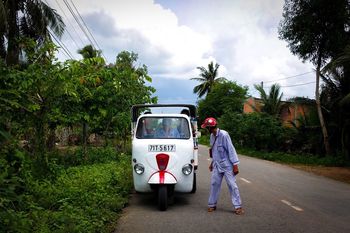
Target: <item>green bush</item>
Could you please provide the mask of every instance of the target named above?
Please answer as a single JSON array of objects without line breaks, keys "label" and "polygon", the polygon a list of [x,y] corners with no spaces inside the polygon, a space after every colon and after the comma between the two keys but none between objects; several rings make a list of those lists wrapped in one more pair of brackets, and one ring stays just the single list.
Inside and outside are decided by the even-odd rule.
[{"label": "green bush", "polygon": [[[38,179],[31,176],[29,172],[23,175],[20,171],[25,167],[23,165],[19,166],[16,164],[24,164],[15,162],[10,163],[3,158],[4,152],[0,160],[1,171],[0,169],[0,232],[108,232],[112,230],[118,214],[128,201],[128,195],[132,185],[132,175],[130,163],[130,156],[121,154],[117,156],[114,150],[106,148],[104,149],[100,148],[91,150],[91,157],[85,163],[99,162],[91,165],[83,165],[66,168],[57,163],[51,163],[49,167],[55,170],[54,179],[49,176],[45,179]],[[19,153],[18,161],[24,160]],[[14,166],[18,166],[20,168],[14,171]],[[13,154],[12,150],[7,154]],[[27,171],[30,167],[26,167]]]},{"label": "green bush", "polygon": [[30,192],[36,207],[31,207],[30,214],[33,220],[33,228],[35,232],[108,232],[108,225],[114,223],[118,213],[128,201],[128,195],[132,185],[131,170],[129,160],[129,156],[125,156],[120,159],[119,163],[114,162],[76,167],[71,167],[66,170],[53,182],[47,180],[43,181],[31,181],[31,185]]},{"label": "green bush", "polygon": [[295,154],[280,152],[269,152],[257,151],[252,149],[244,148],[239,148],[238,153],[267,160],[285,163],[290,164],[299,164],[310,165],[333,166],[349,166],[349,162],[344,159],[344,158],[339,156],[333,157],[327,156],[329,157],[321,157],[310,154]]},{"label": "green bush", "polygon": [[105,163],[111,161],[119,161],[119,155],[113,147],[89,147],[85,157],[83,155],[83,151],[81,147],[78,147],[74,149],[67,149],[63,151],[56,151],[52,152],[48,157],[49,157],[51,161],[51,165],[54,164],[61,165],[65,167],[84,165],[94,164],[99,163]]},{"label": "green bush", "polygon": [[27,206],[25,191],[26,185],[25,180],[27,164],[24,153],[17,149],[16,150],[17,145],[13,143],[6,144],[2,144],[0,151],[0,232],[30,232],[30,227],[31,221],[28,217],[28,213],[22,210]]},{"label": "green bush", "polygon": [[283,145],[284,135],[284,130],[279,121],[273,117],[269,115],[262,113],[241,114],[237,113],[225,113],[219,120],[219,127],[220,127],[228,131],[235,146],[240,146],[253,148],[257,150],[265,150],[269,151],[278,150]]}]

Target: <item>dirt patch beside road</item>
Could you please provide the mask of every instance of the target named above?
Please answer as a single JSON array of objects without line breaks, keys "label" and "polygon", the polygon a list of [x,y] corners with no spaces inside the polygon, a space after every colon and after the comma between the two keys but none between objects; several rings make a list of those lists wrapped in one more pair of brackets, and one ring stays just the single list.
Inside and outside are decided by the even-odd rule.
[{"label": "dirt patch beside road", "polygon": [[347,168],[341,167],[330,167],[318,166],[298,165],[289,165],[292,167],[309,172],[313,173],[317,175],[323,176],[336,180],[348,183],[350,184],[350,168],[346,167]]}]

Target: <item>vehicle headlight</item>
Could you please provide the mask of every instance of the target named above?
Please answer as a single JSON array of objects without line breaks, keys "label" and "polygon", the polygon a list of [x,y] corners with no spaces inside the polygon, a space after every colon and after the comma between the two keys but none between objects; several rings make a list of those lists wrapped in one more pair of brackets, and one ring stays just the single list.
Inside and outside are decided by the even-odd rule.
[{"label": "vehicle headlight", "polygon": [[183,174],[188,175],[190,175],[192,171],[192,165],[191,164],[187,164],[183,166],[182,169]]},{"label": "vehicle headlight", "polygon": [[144,166],[141,164],[138,163],[134,165],[134,170],[136,174],[140,175],[144,173]]}]

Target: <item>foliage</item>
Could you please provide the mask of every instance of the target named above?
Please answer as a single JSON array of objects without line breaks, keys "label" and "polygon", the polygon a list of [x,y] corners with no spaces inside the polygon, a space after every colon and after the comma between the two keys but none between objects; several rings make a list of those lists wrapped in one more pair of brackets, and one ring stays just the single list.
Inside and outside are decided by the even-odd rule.
[{"label": "foliage", "polygon": [[90,148],[86,151],[80,148],[73,150],[56,149],[55,129],[59,128],[78,127],[85,123],[89,126],[89,131],[103,135],[110,140],[123,140],[123,149],[127,150],[130,121],[130,106],[137,103],[153,103],[158,100],[151,96],[156,89],[147,85],[152,81],[148,75],[146,66],[136,67],[137,55],[129,52],[123,52],[118,55],[116,64],[106,66],[102,58],[98,57],[75,61],[57,62],[54,57],[55,46],[47,42],[39,48],[34,40],[25,40],[28,64],[22,67],[8,66],[0,58],[0,193],[0,220],[1,230],[9,232],[106,232],[105,225],[114,222],[118,211],[125,205],[131,184],[129,156],[118,154],[116,148]]},{"label": "foliage", "polygon": [[259,158],[267,160],[272,161],[280,162],[288,164],[299,164],[310,165],[333,166],[349,166],[349,163],[341,157],[332,157],[328,156],[326,157],[322,157],[316,156],[312,154],[290,153],[280,152],[271,152],[257,151],[252,149],[246,148],[238,148],[237,151],[241,154]]},{"label": "foliage", "polygon": [[194,87],[193,92],[199,95],[197,97],[201,97],[211,92],[211,91],[214,87],[216,83],[220,83],[225,81],[227,80],[223,77],[217,77],[218,75],[219,64],[214,65],[213,61],[208,64],[208,69],[202,66],[203,67],[197,67],[200,71],[199,77],[193,78],[191,78],[191,80],[195,80],[201,82],[200,84]]},{"label": "foliage", "polygon": [[322,78],[324,82],[322,88],[321,99],[322,103],[326,110],[326,118],[329,122],[329,127],[332,133],[330,139],[334,151],[341,151],[345,158],[350,159],[350,113],[350,63],[350,46],[348,45],[340,56],[329,63],[323,70]]},{"label": "foliage", "polygon": [[341,52],[349,37],[348,32],[346,31],[349,21],[349,3],[345,0],[336,0],[331,3],[326,0],[309,0],[305,1],[301,0],[286,0],[284,5],[283,18],[280,24],[279,31],[280,38],[287,41],[290,49],[293,54],[297,55],[304,60],[311,60],[316,66],[321,58],[321,63],[323,63],[329,58],[335,57]]},{"label": "foliage", "polygon": [[[25,185],[22,189],[22,195],[14,197],[13,195],[1,196],[2,204],[5,203],[0,208],[0,223],[4,232],[110,232],[112,228],[119,211],[124,207],[128,199],[128,195],[132,185],[130,161],[130,156],[122,155],[118,155],[118,162],[111,162],[76,167],[72,167],[58,170],[56,178],[52,180],[46,179],[42,180],[34,179],[29,176],[25,177]],[[6,205],[6,200],[12,196],[14,200],[10,200],[12,205]],[[7,182],[7,193],[13,185]],[[108,155],[108,157],[117,157],[116,153],[111,152],[115,155]],[[93,157],[101,155],[98,150]],[[14,203],[18,208],[13,208]]]},{"label": "foliage", "polygon": [[44,1],[38,0],[34,1],[30,0],[25,0],[21,1],[17,0],[11,1],[0,1],[0,58],[6,60],[6,64],[11,65],[19,64],[20,55],[26,57],[25,47],[22,40],[31,39],[35,42],[36,48],[40,48],[44,44],[51,41],[51,36],[48,27],[57,36],[62,36],[65,26],[65,25],[60,15],[58,15],[56,11],[48,6]]},{"label": "foliage", "polygon": [[129,132],[124,130],[129,128],[130,123],[129,110],[132,105],[138,103],[155,103],[157,99],[150,96],[155,92],[154,88],[146,85],[146,82],[151,82],[152,80],[147,73],[147,67],[144,65],[140,67],[135,67],[134,64],[137,60],[137,54],[131,53],[125,51],[118,54],[116,64],[112,66],[105,67],[102,58],[95,58],[85,59],[81,62],[75,61],[71,61],[69,65],[68,74],[74,81],[78,88],[77,92],[80,93],[80,108],[75,109],[74,122],[85,122],[91,127],[90,132],[94,132],[108,136],[116,136],[115,133],[120,133],[121,138],[124,138]]},{"label": "foliage", "polygon": [[101,55],[102,51],[94,49],[92,45],[87,45],[83,48],[78,50],[78,53],[85,59],[100,57],[101,57]]},{"label": "foliage", "polygon": [[284,132],[283,128],[280,123],[277,119],[273,117],[263,113],[259,113],[243,114],[238,113],[226,112],[219,120],[219,126],[228,131],[235,145],[253,148],[257,150],[266,150],[270,151],[279,149],[283,143],[284,137]]},{"label": "foliage", "polygon": [[0,219],[1,231],[10,232],[6,230],[6,223],[9,221],[15,221],[17,225],[18,232],[23,231],[29,231],[30,229],[29,225],[30,221],[26,218],[26,214],[21,210],[23,207],[23,202],[25,201],[26,197],[23,192],[26,186],[24,179],[25,158],[24,153],[16,149],[16,144],[12,143],[8,143],[6,144],[2,144],[0,150]]},{"label": "foliage", "polygon": [[328,59],[335,58],[344,49],[344,45],[349,41],[349,13],[350,5],[348,1],[344,0],[338,0],[330,2],[326,0],[310,0],[306,1],[300,0],[286,0],[284,6],[283,19],[280,24],[279,32],[280,38],[287,41],[292,53],[298,56],[304,60],[310,60],[316,67],[316,88],[315,93],[316,103],[318,110],[319,118],[324,140],[324,145],[326,154],[330,154],[331,150],[328,136],[328,132],[324,118],[321,105],[319,92],[320,72],[321,68]]},{"label": "foliage", "polygon": [[226,81],[221,83],[217,83],[213,88],[211,92],[207,95],[205,99],[199,100],[198,105],[199,122],[203,122],[206,117],[211,117],[218,118],[222,116],[226,112],[242,112],[244,102],[247,96],[247,92],[248,88],[247,87],[243,87],[234,82]]},{"label": "foliage", "polygon": [[112,161],[118,162],[120,158],[121,154],[116,154],[116,149],[112,147],[90,147],[85,156],[83,153],[83,149],[80,147],[75,148],[71,148],[67,147],[66,149],[57,150],[50,153],[50,165],[53,166],[57,165],[65,167],[85,165],[89,165],[101,163],[106,163]]},{"label": "foliage", "polygon": [[281,98],[282,100],[283,93],[280,93],[280,88],[279,84],[273,84],[270,89],[269,94],[266,93],[262,85],[254,85],[255,89],[260,93],[260,98],[262,99],[263,105],[261,111],[273,116],[277,118],[280,113],[280,112],[282,105]]},{"label": "foliage", "polygon": [[[48,128],[57,123],[60,119],[57,113],[61,105],[66,104],[65,100],[69,100],[69,93],[66,92],[69,87],[68,77],[62,76],[60,71],[63,67],[59,64],[50,64],[51,57],[50,56],[54,48],[52,44],[47,44],[34,54],[28,53],[28,60],[36,60],[36,62],[31,64],[24,70],[20,70],[9,67],[2,67],[6,72],[1,74],[1,89],[13,93],[11,101],[18,104],[7,104],[7,108],[0,110],[1,112],[6,111],[4,114],[6,127],[11,129],[10,133],[20,139],[25,136],[32,145],[33,156],[36,160],[39,166],[47,167],[47,159],[45,151]],[[3,99],[8,99],[8,96],[3,96]]]},{"label": "foliage", "polygon": [[[124,148],[126,148],[126,139],[129,134],[130,118],[130,107],[135,103],[157,102],[156,98],[151,96],[156,90],[152,87],[146,85],[153,80],[147,75],[147,66],[135,67],[133,63],[137,61],[137,54],[122,51],[118,56],[116,65],[105,66],[103,59],[99,57],[86,59],[82,61],[68,61],[64,63],[54,62],[53,54],[55,47],[51,44],[46,44],[40,50],[28,49],[28,59],[33,62],[23,69],[19,69],[5,66],[5,64],[0,62],[1,74],[0,89],[0,105],[4,107],[0,109],[2,122],[0,128],[1,136],[11,129],[10,133],[20,140],[25,139],[28,143],[39,168],[47,168],[48,160],[48,151],[54,148],[55,142],[55,131],[58,126],[68,127],[75,125],[90,126],[81,128],[85,129],[85,136],[89,133],[97,133],[108,138],[118,138],[124,141]],[[32,48],[36,46],[32,43]]]}]

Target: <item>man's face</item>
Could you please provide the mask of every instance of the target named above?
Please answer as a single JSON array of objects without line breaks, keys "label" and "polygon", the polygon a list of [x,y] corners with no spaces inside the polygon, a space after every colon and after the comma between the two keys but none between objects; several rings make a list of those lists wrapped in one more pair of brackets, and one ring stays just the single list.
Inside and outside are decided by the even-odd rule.
[{"label": "man's face", "polygon": [[210,133],[213,133],[215,128],[213,127],[207,127],[207,128]]},{"label": "man's face", "polygon": [[169,130],[171,126],[171,120],[167,119],[164,119],[163,122],[163,127],[165,130]]}]

